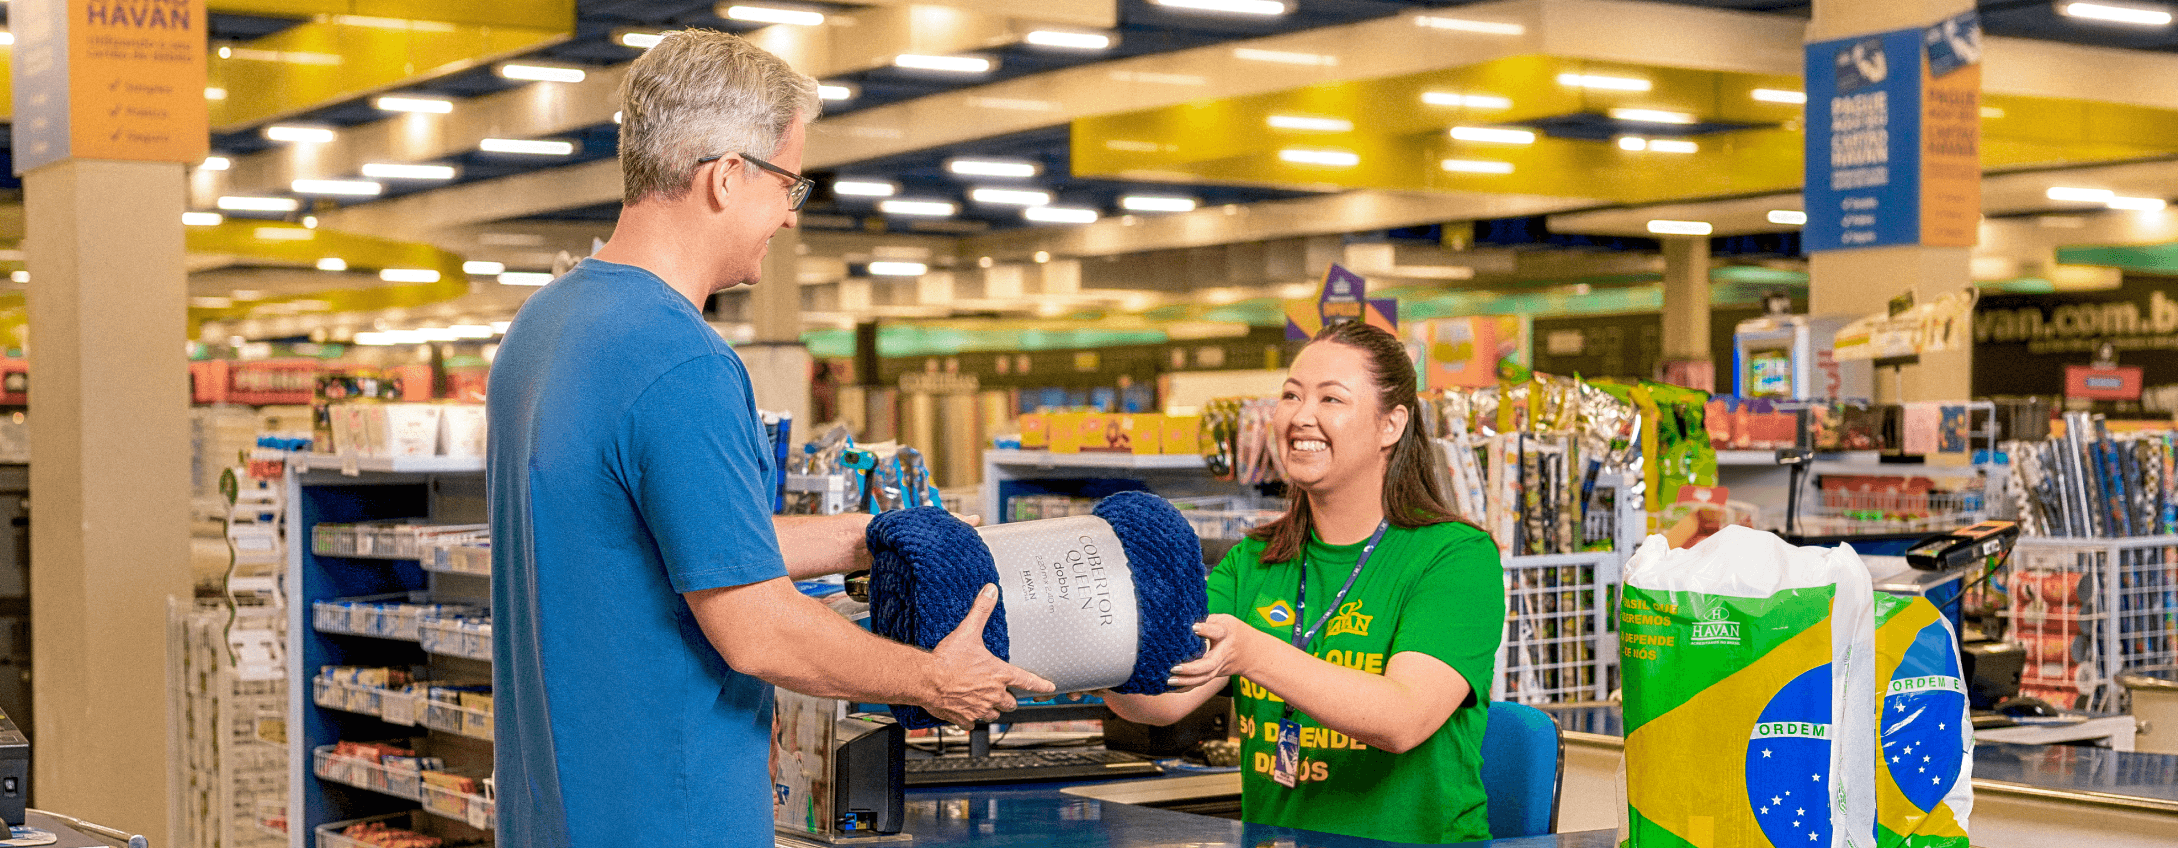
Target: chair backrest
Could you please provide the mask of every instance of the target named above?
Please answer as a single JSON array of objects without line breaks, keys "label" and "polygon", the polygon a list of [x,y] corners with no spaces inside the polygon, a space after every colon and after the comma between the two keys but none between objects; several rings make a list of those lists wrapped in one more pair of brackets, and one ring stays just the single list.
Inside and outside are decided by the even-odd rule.
[{"label": "chair backrest", "polygon": [[1550,834],[1556,829],[1562,773],[1562,739],[1558,725],[1549,715],[1529,705],[1495,700],[1488,705],[1487,729],[1482,743],[1481,777],[1486,792],[1489,823],[1494,839]]}]

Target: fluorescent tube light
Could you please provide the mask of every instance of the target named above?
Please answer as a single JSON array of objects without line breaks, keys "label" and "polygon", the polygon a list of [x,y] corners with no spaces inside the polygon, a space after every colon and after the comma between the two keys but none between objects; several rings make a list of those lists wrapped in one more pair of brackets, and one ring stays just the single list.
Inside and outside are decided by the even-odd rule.
[{"label": "fluorescent tube light", "polygon": [[1479,127],[1454,127],[1449,130],[1450,137],[1457,140],[1468,141],[1525,145],[1534,143],[1537,134],[1531,131],[1516,129]]},{"label": "fluorescent tube light", "polygon": [[497,67],[496,72],[501,77],[514,80],[570,83],[581,82],[586,76],[585,71],[579,68],[508,63]]},{"label": "fluorescent tube light", "polygon": [[326,143],[334,140],[335,134],[331,128],[274,124],[264,128],[263,135],[268,139],[274,141],[312,143]]},{"label": "fluorescent tube light", "polygon": [[1359,164],[1359,155],[1350,151],[1291,148],[1279,150],[1278,156],[1281,160],[1289,163],[1339,167],[1352,167]]},{"label": "fluorescent tube light", "polygon": [[991,71],[993,64],[990,59],[971,56],[941,56],[918,54],[897,54],[893,61],[894,66],[907,69],[951,73],[976,74]]},{"label": "fluorescent tube light", "polygon": [[833,194],[840,196],[869,197],[889,197],[898,193],[898,185],[888,182],[840,179],[833,182]]},{"label": "fluorescent tube light", "polygon": [[1193,198],[1149,195],[1124,195],[1119,200],[1120,207],[1124,210],[1132,212],[1185,212],[1194,210],[1199,202]]},{"label": "fluorescent tube light", "polygon": [[830,102],[843,101],[851,99],[856,95],[853,88],[846,85],[825,83],[818,86],[820,100]]},{"label": "fluorescent tube light", "polygon": [[1803,91],[1757,88],[1750,91],[1750,97],[1757,101],[1773,103],[1799,105],[1805,104],[1807,97]]},{"label": "fluorescent tube light", "polygon": [[627,31],[619,34],[617,41],[624,46],[631,48],[646,50],[655,46],[661,42],[663,37],[662,33],[635,31]]},{"label": "fluorescent tube light", "polygon": [[947,217],[957,213],[957,205],[951,202],[941,201],[913,200],[896,199],[880,201],[878,210],[887,214],[928,217]]},{"label": "fluorescent tube light", "polygon": [[726,8],[723,16],[729,19],[753,23],[780,24],[799,26],[818,26],[826,23],[826,16],[820,12],[753,5],[731,5]]},{"label": "fluorescent tube light", "polygon": [[231,167],[231,162],[227,157],[217,156],[209,156],[199,164],[199,170],[210,171],[225,171]]},{"label": "fluorescent tube light", "polygon": [[1526,30],[1524,25],[1517,23],[1483,21],[1428,15],[1420,15],[1413,19],[1416,25],[1426,28],[1493,35],[1516,36],[1524,34]]},{"label": "fluorescent tube light", "polygon": [[1238,59],[1306,66],[1335,67],[1339,64],[1339,56],[1296,51],[1273,50],[1257,48],[1242,47],[1233,49],[1233,56]]},{"label": "fluorescent tube light", "polygon": [[1039,206],[1049,204],[1052,200],[1051,192],[1039,190],[995,188],[975,188],[970,191],[970,200],[980,203],[1021,206]]},{"label": "fluorescent tube light", "polygon": [[192,211],[182,213],[182,221],[185,226],[217,226],[224,222],[224,216],[219,213],[213,212]]},{"label": "fluorescent tube light", "polygon": [[1009,178],[1023,178],[1034,177],[1040,173],[1040,165],[1031,161],[964,158],[957,158],[946,161],[946,167],[949,172],[958,175]]},{"label": "fluorescent tube light", "polygon": [[2135,211],[2156,211],[2164,209],[2168,202],[2160,198],[2149,198],[2127,197],[2117,196],[2105,202],[2106,207],[2116,210]]},{"label": "fluorescent tube light", "polygon": [[1804,226],[1808,220],[1805,211],[1792,210],[1769,210],[1765,218],[1771,223],[1792,226]]},{"label": "fluorescent tube light", "polygon": [[495,276],[504,272],[506,268],[502,262],[479,260],[464,261],[463,268],[464,274],[482,276]]},{"label": "fluorescent tube light", "polygon": [[1089,50],[1107,50],[1112,44],[1111,37],[1103,34],[1046,30],[1033,30],[1024,37],[1024,43],[1036,46],[1064,49]]},{"label": "fluorescent tube light", "polygon": [[308,195],[365,197],[379,195],[384,186],[374,181],[351,180],[298,179],[291,182],[291,189],[294,193]]},{"label": "fluorescent tube light", "polygon": [[575,149],[573,143],[564,141],[486,138],[480,141],[479,149],[489,152],[562,156],[571,155]]},{"label": "fluorescent tube light", "polygon": [[1023,217],[1030,221],[1042,223],[1087,224],[1098,220],[1099,214],[1095,209],[1072,207],[1039,206],[1023,209]]},{"label": "fluorescent tube light", "polygon": [[276,212],[294,212],[300,207],[299,201],[289,198],[246,196],[222,196],[215,202],[218,208],[225,211]]},{"label": "fluorescent tube light", "polygon": [[2059,4],[2057,9],[2060,14],[2083,19],[2148,27],[2160,27],[2172,25],[2174,15],[2167,9],[2093,2],[2067,2]]},{"label": "fluorescent tube light", "polygon": [[374,106],[380,110],[401,112],[446,114],[451,112],[454,104],[450,99],[404,96],[382,96],[374,99]]},{"label": "fluorescent tube light", "polygon": [[1685,153],[1690,154],[1698,151],[1698,144],[1692,141],[1676,139],[1650,139],[1648,143],[1648,150],[1652,152],[1677,153]]},{"label": "fluorescent tube light", "polygon": [[1570,73],[1563,73],[1556,76],[1558,84],[1567,86],[1611,91],[1644,92],[1651,90],[1653,84],[1649,80],[1638,78],[1619,77],[1604,75]]},{"label": "fluorescent tube light", "polygon": [[1272,128],[1316,132],[1350,132],[1353,128],[1352,122],[1344,119],[1291,115],[1272,115],[1267,117],[1267,125]]},{"label": "fluorescent tube light", "polygon": [[385,179],[451,180],[458,174],[453,166],[437,165],[389,163],[367,163],[361,166],[361,174],[366,177]]},{"label": "fluorescent tube light", "polygon": [[1706,236],[1713,232],[1713,226],[1707,222],[1666,220],[1648,220],[1646,227],[1649,233],[1664,235]]},{"label": "fluorescent tube light", "polygon": [[320,271],[339,272],[347,270],[347,264],[344,259],[337,257],[326,257],[318,260],[315,267]]},{"label": "fluorescent tube light", "polygon": [[439,271],[431,269],[385,268],[378,273],[381,281],[397,283],[435,283],[440,281],[441,275]]},{"label": "fluorescent tube light", "polygon": [[2051,200],[2099,203],[2106,203],[2115,197],[2114,192],[2109,190],[2067,187],[2051,187],[2046,192],[2046,197]]},{"label": "fluorescent tube light", "polygon": [[1280,0],[1150,0],[1153,4],[1168,8],[1184,10],[1265,16],[1284,15],[1288,10],[1288,5]]},{"label": "fluorescent tube light", "polygon": [[1662,110],[1627,108],[1614,108],[1607,110],[1607,115],[1613,119],[1632,122],[1684,125],[1697,124],[1697,117],[1688,113]]},{"label": "fluorescent tube light", "polygon": [[1422,93],[1421,98],[1425,105],[1452,106],[1482,109],[1506,109],[1512,107],[1512,102],[1509,98],[1491,95],[1476,95],[1434,91]]},{"label": "fluorescent tube light", "polygon": [[1479,160],[1445,159],[1440,161],[1440,167],[1447,172],[1486,174],[1508,174],[1514,171],[1513,163],[1499,161]]},{"label": "fluorescent tube light", "polygon": [[868,264],[868,271],[871,275],[882,276],[920,276],[927,272],[927,265],[923,263],[902,261],[875,261]]},{"label": "fluorescent tube light", "polygon": [[503,285],[528,286],[544,286],[552,281],[553,275],[546,272],[529,272],[509,271],[498,274],[497,281]]}]

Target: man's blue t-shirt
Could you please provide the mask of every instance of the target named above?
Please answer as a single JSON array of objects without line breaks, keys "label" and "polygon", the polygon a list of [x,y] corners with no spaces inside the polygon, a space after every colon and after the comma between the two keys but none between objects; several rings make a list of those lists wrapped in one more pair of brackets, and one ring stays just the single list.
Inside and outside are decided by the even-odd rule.
[{"label": "man's blue t-shirt", "polygon": [[529,299],[505,335],[490,376],[488,461],[492,520],[497,843],[518,846],[770,846],[772,839],[768,766],[772,687],[728,667],[700,630],[680,593],[750,583],[786,575],[769,513],[771,469],[745,366],[686,298],[641,268],[588,259]]}]

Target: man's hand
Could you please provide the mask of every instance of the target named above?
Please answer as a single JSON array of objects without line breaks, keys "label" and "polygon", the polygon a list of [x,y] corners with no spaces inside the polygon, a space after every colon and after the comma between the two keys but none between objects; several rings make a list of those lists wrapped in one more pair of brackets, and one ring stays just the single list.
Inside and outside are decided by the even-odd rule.
[{"label": "man's hand", "polygon": [[1242,659],[1245,642],[1261,632],[1232,616],[1220,613],[1211,615],[1194,626],[1193,631],[1209,643],[1203,656],[1174,667],[1168,684],[1170,692],[1185,692],[1209,682],[1230,676],[1245,674]]},{"label": "man's hand", "polygon": [[962,727],[979,720],[988,721],[1017,705],[1009,689],[1042,694],[1054,691],[1054,686],[1046,680],[997,659],[984,647],[981,634],[997,602],[998,587],[987,584],[977,597],[965,619],[931,651],[935,666],[931,700],[922,705],[936,718]]}]

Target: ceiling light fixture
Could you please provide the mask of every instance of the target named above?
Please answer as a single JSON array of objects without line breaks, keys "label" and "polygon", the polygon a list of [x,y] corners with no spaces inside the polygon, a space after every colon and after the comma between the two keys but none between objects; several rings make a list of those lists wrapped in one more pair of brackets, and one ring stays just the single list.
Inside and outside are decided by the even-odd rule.
[{"label": "ceiling light fixture", "polygon": [[797,26],[818,26],[826,23],[826,16],[819,12],[804,10],[752,5],[727,5],[722,16],[729,19],[753,23],[782,24]]},{"label": "ceiling light fixture", "polygon": [[2149,27],[2170,26],[2173,22],[2173,14],[2168,9],[2134,5],[2123,5],[2099,2],[2066,2],[2058,4],[2057,11],[2066,16],[2090,20]]},{"label": "ceiling light fixture", "polygon": [[1426,28],[1492,35],[1517,36],[1526,33],[1525,25],[1517,23],[1483,21],[1427,15],[1420,15],[1412,19],[1416,25]]},{"label": "ceiling light fixture", "polygon": [[853,87],[840,84],[823,83],[818,86],[820,100],[830,102],[845,101],[855,97],[855,91]]},{"label": "ceiling light fixture", "polygon": [[1792,90],[1756,88],[1750,92],[1750,97],[1756,101],[1781,104],[1804,105],[1807,98],[1805,92]]},{"label": "ceiling light fixture", "polygon": [[386,268],[379,271],[379,276],[382,281],[397,283],[435,283],[440,281],[441,275],[439,271],[432,269]]},{"label": "ceiling light fixture", "polygon": [[503,78],[524,81],[574,83],[583,81],[586,76],[585,71],[579,68],[560,66],[550,66],[510,63],[499,65],[496,69],[496,73]]},{"label": "ceiling light fixture", "polygon": [[218,208],[225,211],[274,212],[294,212],[300,207],[299,201],[291,198],[248,196],[222,196],[217,199],[216,204]]},{"label": "ceiling light fixture", "polygon": [[1194,210],[1199,204],[1194,198],[1184,197],[1146,195],[1124,195],[1119,200],[1120,207],[1124,210],[1132,212],[1185,212]]},{"label": "ceiling light fixture", "polygon": [[993,61],[987,58],[971,56],[942,56],[918,54],[897,54],[893,60],[893,66],[905,69],[950,73],[973,74],[985,73],[993,69]]},{"label": "ceiling light fixture", "polygon": [[869,274],[876,276],[921,276],[928,271],[927,265],[919,262],[897,261],[872,261],[867,267]]},{"label": "ceiling light fixture", "polygon": [[1288,10],[1287,4],[1281,0],[1150,0],[1154,5],[1181,10],[1265,16],[1284,15]]},{"label": "ceiling light fixture", "polygon": [[1029,206],[1048,205],[1052,200],[1051,192],[1039,190],[996,188],[975,188],[970,191],[969,198],[974,202],[998,205]]},{"label": "ceiling light fixture", "polygon": [[898,185],[889,182],[840,179],[833,182],[833,194],[840,196],[869,197],[889,197],[898,193]]},{"label": "ceiling light fixture", "polygon": [[1629,108],[1614,108],[1606,111],[1609,117],[1618,120],[1632,122],[1681,125],[1689,125],[1697,123],[1696,115],[1688,113],[1662,110]]},{"label": "ceiling light fixture", "polygon": [[206,87],[205,92],[206,100],[223,100],[227,99],[228,93],[225,88],[213,87]]},{"label": "ceiling light fixture", "polygon": [[224,216],[219,213],[213,212],[192,211],[182,213],[182,223],[186,226],[217,226],[224,222]]},{"label": "ceiling light fixture", "polygon": [[451,112],[454,104],[451,100],[436,98],[404,96],[380,96],[373,101],[375,107],[385,111],[446,114]]},{"label": "ceiling light fixture", "polygon": [[331,128],[275,124],[263,128],[264,137],[273,141],[311,143],[326,143],[334,140],[335,134]]},{"label": "ceiling light fixture", "polygon": [[2106,207],[2114,210],[2135,211],[2158,211],[2164,209],[2168,202],[2160,198],[2145,198],[2116,196],[2105,202]]},{"label": "ceiling light fixture", "polygon": [[1482,109],[1506,109],[1512,107],[1512,101],[1508,98],[1491,95],[1475,95],[1432,91],[1421,94],[1422,101],[1425,105],[1462,107]]},{"label": "ceiling light fixture", "polygon": [[1106,34],[1045,30],[1033,30],[1024,37],[1024,43],[1035,46],[1063,49],[1088,50],[1102,50],[1110,48],[1113,42],[1112,38]]},{"label": "ceiling light fixture", "polygon": [[337,257],[326,257],[318,260],[315,266],[318,270],[332,272],[341,272],[347,270],[347,264],[344,259]]},{"label": "ceiling light fixture", "polygon": [[486,138],[479,141],[479,149],[488,152],[562,156],[571,155],[575,149],[573,143],[564,141]]},{"label": "ceiling light fixture", "polygon": [[366,177],[385,179],[450,180],[458,174],[453,166],[418,164],[383,163],[367,163],[361,166],[361,174]]},{"label": "ceiling light fixture", "polygon": [[954,215],[959,208],[953,202],[943,201],[893,199],[881,201],[878,209],[885,214],[924,217],[948,217]]},{"label": "ceiling light fixture", "polygon": [[382,184],[372,181],[354,180],[298,179],[291,182],[291,192],[304,195],[366,197],[379,195],[383,189]]},{"label": "ceiling light fixture", "polygon": [[662,41],[663,34],[655,32],[635,31],[624,31],[617,36],[617,41],[622,45],[630,48],[646,50],[656,46]]},{"label": "ceiling light fixture", "polygon": [[1663,235],[1706,236],[1713,232],[1713,226],[1707,222],[1668,220],[1659,219],[1647,221],[1646,228],[1649,233]]},{"label": "ceiling light fixture", "polygon": [[1629,151],[1645,151],[1648,147],[1648,139],[1636,136],[1621,136],[1616,139],[1616,145],[1619,149]]},{"label": "ceiling light fixture", "polygon": [[1514,165],[1508,162],[1481,160],[1443,159],[1440,163],[1441,169],[1447,172],[1485,174],[1508,174],[1514,172]]},{"label": "ceiling light fixture", "polygon": [[1353,128],[1352,122],[1344,119],[1289,115],[1272,115],[1267,117],[1267,125],[1272,128],[1302,131],[1323,132],[1350,132]]},{"label": "ceiling light fixture", "polygon": [[532,272],[508,271],[497,275],[497,282],[503,285],[526,286],[544,286],[552,281],[553,275],[546,272]]},{"label": "ceiling light fixture", "polygon": [[491,326],[484,324],[454,324],[447,329],[459,339],[489,339],[498,332]]},{"label": "ceiling light fixture", "polygon": [[1465,141],[1526,145],[1534,143],[1537,135],[1531,131],[1517,129],[1461,126],[1449,129],[1450,138]]},{"label": "ceiling light fixture", "polygon": [[199,164],[199,170],[208,171],[225,171],[231,167],[231,162],[227,157],[217,156],[209,156]]},{"label": "ceiling light fixture", "polygon": [[1766,218],[1770,223],[1791,226],[1804,226],[1808,220],[1805,211],[1791,210],[1771,210],[1767,212]]},{"label": "ceiling light fixture", "polygon": [[1359,164],[1359,155],[1351,151],[1295,148],[1288,148],[1279,150],[1278,155],[1281,160],[1289,163],[1336,167],[1352,167]]},{"label": "ceiling light fixture", "polygon": [[1648,151],[1653,152],[1690,154],[1698,151],[1698,144],[1692,141],[1675,139],[1649,139],[1648,144]]},{"label": "ceiling light fixture", "polygon": [[1079,224],[1094,223],[1100,216],[1096,209],[1073,207],[1040,206],[1023,209],[1023,217],[1029,221],[1041,223]]},{"label": "ceiling light fixture", "polygon": [[1654,85],[1647,79],[1576,73],[1562,73],[1557,75],[1556,79],[1559,84],[1570,87],[1586,88],[1611,91],[1644,92],[1650,91]]},{"label": "ceiling light fixture", "polygon": [[2115,197],[2114,192],[2106,189],[2094,189],[2070,187],[2053,187],[2046,190],[2046,196],[2049,200],[2100,203],[2106,203]]},{"label": "ceiling light fixture", "polygon": [[505,263],[483,260],[470,260],[463,263],[464,274],[480,276],[495,276],[505,271]]},{"label": "ceiling light fixture", "polygon": [[957,158],[946,161],[946,169],[955,175],[1009,178],[1025,178],[1037,176],[1041,171],[1040,165],[1033,161],[965,158]]},{"label": "ceiling light fixture", "polygon": [[1339,63],[1338,56],[1304,52],[1242,47],[1233,49],[1232,54],[1237,59],[1307,66],[1336,67]]}]

